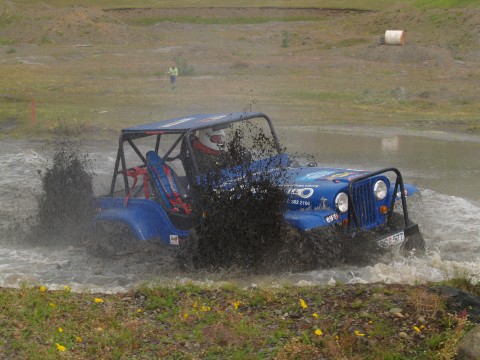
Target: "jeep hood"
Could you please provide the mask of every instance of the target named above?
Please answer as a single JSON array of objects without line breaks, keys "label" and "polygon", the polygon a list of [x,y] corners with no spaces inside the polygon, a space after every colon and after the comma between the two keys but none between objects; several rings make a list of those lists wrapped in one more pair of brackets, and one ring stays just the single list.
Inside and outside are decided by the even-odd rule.
[{"label": "jeep hood", "polygon": [[311,209],[311,210],[328,209],[335,209],[334,199],[340,191],[347,191],[348,184],[353,179],[367,173],[366,171],[348,169],[328,168],[317,168],[310,167],[306,168],[288,168],[287,173],[286,180],[283,186],[288,196],[288,204],[290,210]]}]

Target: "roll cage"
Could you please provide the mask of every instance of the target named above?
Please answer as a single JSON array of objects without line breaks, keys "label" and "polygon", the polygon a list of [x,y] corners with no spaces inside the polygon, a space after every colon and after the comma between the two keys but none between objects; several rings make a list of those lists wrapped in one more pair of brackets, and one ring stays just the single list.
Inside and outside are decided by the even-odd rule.
[{"label": "roll cage", "polygon": [[[279,141],[271,120],[268,116],[262,113],[244,113],[216,114],[200,114],[143,125],[122,129],[119,139],[119,143],[112,180],[108,196],[113,197],[116,192],[117,177],[122,175],[124,186],[124,196],[129,196],[131,189],[128,178],[134,173],[134,185],[139,175],[145,175],[147,168],[147,160],[145,156],[136,144],[137,140],[148,137],[154,137],[154,151],[166,162],[172,161],[180,157],[187,174],[189,173],[189,167],[193,168],[193,175],[199,176],[199,167],[194,155],[189,157],[190,162],[186,161],[185,152],[194,153],[191,142],[186,139],[191,140],[196,132],[203,129],[210,128],[216,130],[228,128],[231,124],[254,119],[264,119],[267,123],[271,133],[277,151],[281,154],[281,149]],[[142,162],[133,167],[127,167],[125,152],[125,144],[126,142]],[[172,144],[168,147],[164,154],[159,154],[162,137],[166,135],[177,135]],[[179,155],[171,156],[173,151],[180,145],[180,150]],[[134,196],[143,189],[139,188],[135,192]]]}]

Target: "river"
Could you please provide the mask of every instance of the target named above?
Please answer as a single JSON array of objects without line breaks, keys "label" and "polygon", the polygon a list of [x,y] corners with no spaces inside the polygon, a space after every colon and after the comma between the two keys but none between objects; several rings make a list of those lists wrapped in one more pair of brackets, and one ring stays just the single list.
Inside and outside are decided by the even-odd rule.
[{"label": "river", "polygon": [[[166,285],[196,282],[207,285],[226,282],[242,286],[279,286],[285,284],[314,285],[318,284],[368,282],[409,283],[444,280],[455,276],[466,277],[479,282],[480,266],[480,195],[478,189],[480,173],[480,137],[461,134],[388,128],[330,127],[292,127],[276,129],[290,153],[311,153],[320,165],[373,170],[393,166],[401,170],[405,181],[420,187],[422,197],[409,209],[414,220],[418,223],[426,240],[427,256],[422,258],[410,257],[397,257],[392,260],[365,267],[348,267],[315,270],[303,273],[248,277],[230,273],[210,273],[182,274],[169,271],[149,250],[148,245],[131,255],[113,259],[107,259],[94,256],[81,247],[25,247],[19,240],[24,229],[28,228],[36,212],[36,199],[41,189],[41,172],[47,166],[50,147],[45,143],[10,140],[0,140],[0,204],[0,287],[17,287],[23,285],[45,285],[52,289],[61,289],[66,284],[76,291],[105,292],[122,292],[144,283]],[[107,193],[115,158],[117,141],[85,143],[84,147],[91,160],[95,176],[94,181],[96,194]]]}]

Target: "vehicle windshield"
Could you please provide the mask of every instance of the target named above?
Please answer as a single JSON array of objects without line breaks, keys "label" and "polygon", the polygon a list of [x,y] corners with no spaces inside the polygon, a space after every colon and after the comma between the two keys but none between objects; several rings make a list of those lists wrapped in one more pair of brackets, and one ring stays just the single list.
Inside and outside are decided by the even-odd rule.
[{"label": "vehicle windshield", "polygon": [[271,157],[278,154],[280,150],[277,141],[268,124],[263,118],[255,118],[247,121],[239,121],[220,128],[213,127],[196,131],[191,137],[191,144],[192,158],[195,160],[193,166],[198,166],[198,174],[202,174],[210,172],[216,168],[229,168],[244,164],[248,165],[252,162]]}]

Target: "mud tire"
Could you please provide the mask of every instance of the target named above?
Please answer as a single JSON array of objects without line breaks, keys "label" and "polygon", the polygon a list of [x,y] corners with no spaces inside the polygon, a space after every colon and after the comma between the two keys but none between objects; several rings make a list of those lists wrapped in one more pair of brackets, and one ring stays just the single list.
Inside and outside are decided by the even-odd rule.
[{"label": "mud tire", "polygon": [[310,238],[315,245],[315,250],[318,261],[318,267],[325,268],[330,268],[345,265],[364,266],[371,265],[377,262],[381,259],[385,252],[375,241],[379,234],[373,232],[364,231],[356,233],[347,233],[342,227],[331,227],[327,228],[320,228],[310,232]]},{"label": "mud tire", "polygon": [[133,243],[138,242],[128,227],[128,226],[122,224],[106,222],[97,222],[87,242],[87,251],[94,256],[105,258],[117,258],[130,252]]},{"label": "mud tire", "polygon": [[345,253],[347,242],[347,240],[344,234],[334,228],[318,228],[305,233],[305,235],[312,244],[317,260],[317,267],[322,268],[332,268],[344,264],[345,260]]},{"label": "mud tire", "polygon": [[279,269],[293,272],[314,270],[320,268],[332,268],[341,265],[345,263],[345,246],[348,239],[337,228],[320,228],[307,231],[301,231],[290,226],[286,231],[285,241],[282,245],[276,258],[275,266]]},{"label": "mud tire", "polygon": [[136,238],[128,226],[117,222],[98,222],[87,244],[87,252],[95,257],[103,259],[107,262],[109,260],[122,260],[126,266],[141,264],[158,267],[163,272],[175,271],[178,267],[177,259],[179,252],[179,247],[165,244],[158,239],[154,239],[147,241],[141,241]]},{"label": "mud tire", "polygon": [[189,230],[190,236],[182,242],[180,244],[178,253],[176,258],[178,265],[181,270],[187,271],[191,271],[195,270],[198,262],[198,251],[199,241],[200,237],[194,228]]},{"label": "mud tire", "polygon": [[312,270],[318,267],[318,261],[315,249],[315,247],[310,239],[302,232],[292,227],[287,227],[278,248],[269,256],[265,258],[263,266],[266,272],[274,273],[279,271],[284,272],[298,272]]}]

